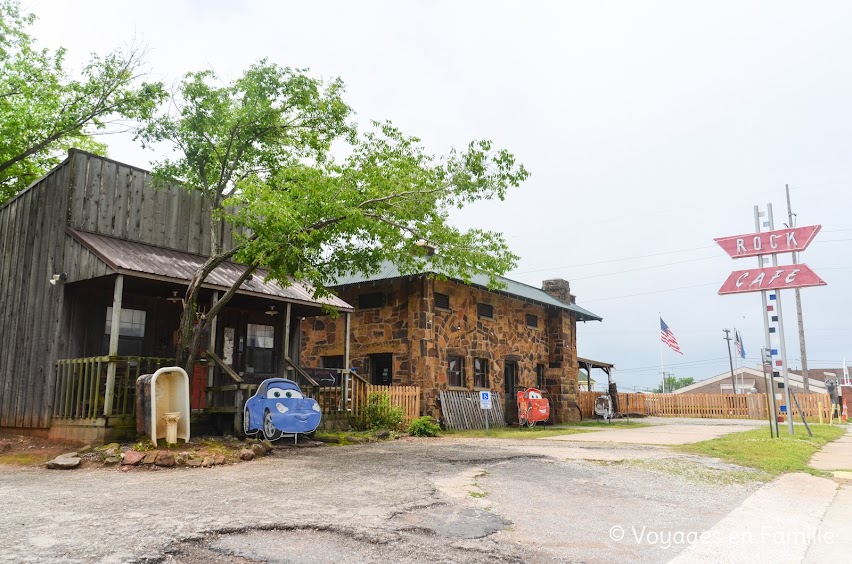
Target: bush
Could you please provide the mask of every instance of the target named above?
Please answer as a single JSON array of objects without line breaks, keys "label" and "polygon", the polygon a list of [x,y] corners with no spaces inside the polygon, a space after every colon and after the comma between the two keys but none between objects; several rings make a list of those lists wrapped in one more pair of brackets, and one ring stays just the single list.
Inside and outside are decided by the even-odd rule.
[{"label": "bush", "polygon": [[390,398],[387,394],[377,393],[371,393],[368,397],[365,413],[366,425],[368,429],[387,429],[394,430],[399,428],[403,420],[403,413],[401,409],[391,405]]},{"label": "bush", "polygon": [[428,416],[424,416],[415,419],[411,422],[408,429],[408,433],[414,436],[423,437],[433,437],[438,435],[441,431],[440,427],[432,417]]}]

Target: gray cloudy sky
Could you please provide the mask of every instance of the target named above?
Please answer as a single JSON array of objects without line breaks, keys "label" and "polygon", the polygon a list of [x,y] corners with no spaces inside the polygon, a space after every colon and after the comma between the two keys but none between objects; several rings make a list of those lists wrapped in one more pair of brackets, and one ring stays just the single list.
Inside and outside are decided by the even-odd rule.
[{"label": "gray cloudy sky", "polygon": [[[731,270],[751,267],[757,259],[730,260],[712,238],[753,231],[752,205],[773,202],[778,226],[787,219],[783,185],[790,183],[799,225],[821,223],[824,229],[802,257],[829,285],[802,290],[810,367],[835,367],[852,354],[850,313],[852,168],[850,137],[852,130],[852,4],[845,2],[673,2],[626,1],[616,2],[280,2],[170,1],[118,2],[24,0],[25,7],[40,16],[34,32],[44,46],[66,46],[72,64],[128,43],[135,36],[149,45],[152,76],[170,83],[188,71],[211,67],[227,80],[262,56],[287,66],[308,67],[318,76],[343,78],[359,120],[389,119],[439,154],[476,138],[489,138],[514,152],[533,174],[529,181],[502,203],[477,206],[457,216],[458,224],[503,230],[521,261],[511,278],[534,285],[554,276],[568,279],[579,303],[605,318],[603,323],[579,324],[579,355],[615,363],[619,388],[654,386],[659,379],[659,311],[679,340],[684,356],[665,352],[666,367],[678,376],[707,377],[725,370],[728,362],[721,328],[740,328],[751,364],[757,361],[763,333],[759,293],[721,298],[715,293]],[[143,167],[158,157],[117,136],[110,139],[111,157]],[[790,365],[800,364],[791,291],[785,306]]]}]

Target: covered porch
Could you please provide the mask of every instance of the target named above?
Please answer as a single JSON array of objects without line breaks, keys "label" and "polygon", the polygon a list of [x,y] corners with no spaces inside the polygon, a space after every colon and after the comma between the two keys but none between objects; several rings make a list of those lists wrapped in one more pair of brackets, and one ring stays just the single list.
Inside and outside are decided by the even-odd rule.
[{"label": "covered porch", "polygon": [[[55,369],[50,437],[85,441],[98,441],[135,436],[135,384],[137,377],[174,364],[182,302],[189,280],[206,257],[69,229],[69,241],[76,249],[78,259],[67,278],[60,331],[63,337]],[[314,300],[308,287],[297,284],[283,287],[265,279],[262,269],[241,285],[236,295],[211,321],[197,353],[196,365],[189,375],[193,433],[204,431],[232,433],[241,431],[243,402],[266,377],[288,377],[308,386],[317,385],[298,365],[300,319],[324,314],[323,304],[335,306],[347,322],[352,308],[340,299]],[[199,314],[209,310],[244,271],[244,266],[227,262],[213,272],[201,291],[198,302]]]}]

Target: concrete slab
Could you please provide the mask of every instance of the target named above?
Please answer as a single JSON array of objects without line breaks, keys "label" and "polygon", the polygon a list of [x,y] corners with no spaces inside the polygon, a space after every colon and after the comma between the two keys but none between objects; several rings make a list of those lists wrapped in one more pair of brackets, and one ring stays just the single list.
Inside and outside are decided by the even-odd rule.
[{"label": "concrete slab", "polygon": [[809,464],[812,468],[823,470],[852,470],[852,435],[848,432],[839,438],[829,443],[813,456]]},{"label": "concrete slab", "polygon": [[734,432],[740,432],[748,429],[740,425],[710,424],[693,425],[689,424],[673,424],[633,429],[610,429],[603,428],[599,431],[588,433],[550,437],[538,439],[542,441],[551,440],[590,443],[650,444],[657,445],[672,445],[687,444],[716,438]]},{"label": "concrete slab", "polygon": [[820,527],[820,533],[816,541],[810,547],[803,562],[820,564],[849,561],[852,556],[852,511],[852,488],[844,485],[840,487],[834,499],[826,512]]},{"label": "concrete slab", "polygon": [[[815,556],[821,556],[816,547],[824,545],[830,548],[836,540],[833,535],[828,536],[820,523],[835,498],[837,485],[834,481],[801,473],[784,475],[756,492],[714,526],[693,540],[688,548],[671,560],[670,564],[716,563],[759,563],[802,562],[811,550]],[[822,562],[841,562],[849,560],[845,557],[838,560],[816,559]]]}]

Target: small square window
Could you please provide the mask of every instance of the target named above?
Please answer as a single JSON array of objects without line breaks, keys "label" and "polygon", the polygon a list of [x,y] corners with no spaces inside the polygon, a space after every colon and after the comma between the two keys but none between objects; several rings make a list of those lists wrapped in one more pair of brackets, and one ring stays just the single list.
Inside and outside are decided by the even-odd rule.
[{"label": "small square window", "polygon": [[478,318],[484,318],[493,319],[493,306],[489,304],[481,303],[477,303],[477,314]]},{"label": "small square window", "polygon": [[448,294],[436,293],[434,294],[435,306],[437,308],[450,310],[450,298]]},{"label": "small square window", "polygon": [[452,387],[462,387],[464,380],[463,376],[464,374],[464,365],[463,358],[459,356],[448,356],[448,385]]},{"label": "small square window", "polygon": [[526,314],[526,325],[529,327],[533,328],[537,328],[538,326],[538,316],[530,314]]},{"label": "small square window", "polygon": [[479,388],[489,388],[490,383],[489,380],[489,361],[484,358],[474,358],[474,387]]},{"label": "small square window", "polygon": [[380,308],[386,305],[386,301],[385,294],[381,293],[367,293],[358,295],[358,309],[365,309]]}]

